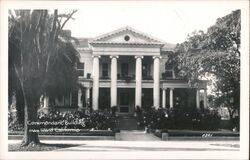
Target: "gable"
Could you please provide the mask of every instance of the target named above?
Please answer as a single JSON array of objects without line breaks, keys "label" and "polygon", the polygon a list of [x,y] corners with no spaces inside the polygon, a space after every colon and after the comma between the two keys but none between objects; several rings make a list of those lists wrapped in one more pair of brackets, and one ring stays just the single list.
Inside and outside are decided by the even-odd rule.
[{"label": "gable", "polygon": [[164,42],[145,33],[143,33],[134,29],[130,27],[125,27],[106,34],[100,36],[94,39],[89,43],[92,44],[148,44],[163,45],[164,43]]}]

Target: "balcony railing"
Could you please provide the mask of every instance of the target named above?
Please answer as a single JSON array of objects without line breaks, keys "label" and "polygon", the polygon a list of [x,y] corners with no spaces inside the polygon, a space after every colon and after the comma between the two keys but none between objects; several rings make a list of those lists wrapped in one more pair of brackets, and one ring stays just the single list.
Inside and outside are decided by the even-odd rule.
[{"label": "balcony railing", "polygon": [[111,79],[110,78],[109,76],[101,76],[100,79],[107,80]]},{"label": "balcony railing", "polygon": [[134,74],[130,75],[118,74],[117,75],[117,79],[120,80],[125,80],[127,83],[133,80],[135,80],[135,75]]},{"label": "balcony railing", "polygon": [[162,80],[173,79],[174,79],[172,72],[166,72],[162,73]]},{"label": "balcony railing", "polygon": [[142,78],[142,80],[153,80],[153,77],[150,75],[143,75]]}]

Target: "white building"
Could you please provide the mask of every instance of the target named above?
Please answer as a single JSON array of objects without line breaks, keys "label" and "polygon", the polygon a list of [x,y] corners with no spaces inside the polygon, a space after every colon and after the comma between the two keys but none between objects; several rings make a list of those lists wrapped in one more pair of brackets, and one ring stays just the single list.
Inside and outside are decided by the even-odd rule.
[{"label": "white building", "polygon": [[[174,45],[169,44],[147,34],[141,32],[129,27],[125,27],[120,29],[119,29],[92,39],[87,39],[85,38],[79,39],[80,44],[76,46],[80,54],[80,62],[77,66],[79,77],[79,82],[82,87],[78,92],[78,96],[74,94],[77,99],[78,107],[83,108],[86,106],[86,102],[89,102],[94,110],[118,106],[118,114],[133,114],[136,106],[142,107],[153,106],[156,108],[161,107],[173,107],[179,103],[179,97],[175,95],[175,91],[179,91],[180,95],[183,89],[194,91],[194,100],[192,100],[197,107],[200,108],[200,96],[199,91],[204,89],[204,107],[207,107],[206,81],[201,81],[195,89],[191,89],[187,82],[175,77],[172,66],[168,64],[168,57],[169,53],[173,52]],[[69,103],[72,104],[73,98],[71,93]],[[188,92],[186,97],[182,95],[182,97],[188,98]]]}]

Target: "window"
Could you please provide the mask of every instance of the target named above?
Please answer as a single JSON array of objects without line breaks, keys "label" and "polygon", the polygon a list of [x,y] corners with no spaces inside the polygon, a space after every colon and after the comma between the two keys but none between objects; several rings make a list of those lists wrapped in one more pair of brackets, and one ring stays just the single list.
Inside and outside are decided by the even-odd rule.
[{"label": "window", "polygon": [[83,78],[84,74],[84,63],[80,62],[78,62],[77,65],[77,72],[78,76],[82,76]]},{"label": "window", "polygon": [[173,65],[169,64],[170,63],[165,63],[165,77],[168,77],[173,78]]},{"label": "window", "polygon": [[123,77],[126,76],[128,76],[128,67],[129,69],[128,63],[122,63],[121,66],[121,73]]},{"label": "window", "polygon": [[149,65],[147,64],[142,64],[142,76],[144,77],[148,77],[149,75]]},{"label": "window", "polygon": [[108,77],[108,63],[102,63],[102,77]]}]

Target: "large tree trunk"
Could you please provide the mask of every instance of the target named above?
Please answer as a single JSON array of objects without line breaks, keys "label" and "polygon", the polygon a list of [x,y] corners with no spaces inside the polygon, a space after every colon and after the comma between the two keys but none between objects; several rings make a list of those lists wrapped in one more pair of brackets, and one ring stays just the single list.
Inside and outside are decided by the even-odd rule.
[{"label": "large tree trunk", "polygon": [[29,125],[28,124],[28,120],[29,122],[36,121],[37,121],[37,109],[36,111],[34,107],[31,107],[33,106],[27,107],[30,105],[25,105],[25,109],[24,113],[25,117],[23,118],[25,118],[24,129],[24,134],[22,142],[22,146],[25,146],[31,144],[35,144],[35,145],[40,143],[38,136],[38,133],[36,132],[30,132],[30,129],[34,129]]},{"label": "large tree trunk", "polygon": [[[38,106],[36,105],[39,103],[34,103],[34,99],[30,99],[31,95],[27,94],[29,92],[25,92],[24,88],[23,87],[24,103],[24,134],[23,139],[21,145],[22,146],[26,146],[32,144],[32,145],[36,145],[40,143],[37,132],[31,132],[31,128],[32,130],[34,126],[28,125],[30,121],[31,122],[37,121],[37,110]],[[30,96],[27,96],[28,95]]]}]

